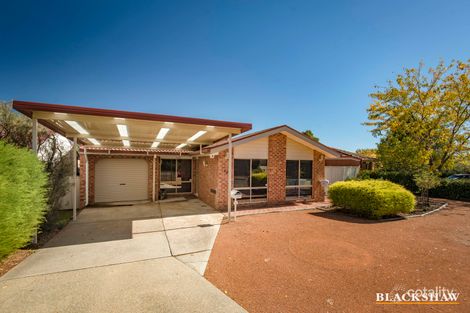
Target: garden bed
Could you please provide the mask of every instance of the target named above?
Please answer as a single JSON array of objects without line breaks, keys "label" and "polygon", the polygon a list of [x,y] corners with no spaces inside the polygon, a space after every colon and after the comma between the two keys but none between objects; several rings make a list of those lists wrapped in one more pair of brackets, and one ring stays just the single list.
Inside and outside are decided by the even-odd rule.
[{"label": "garden bed", "polygon": [[430,200],[430,204],[429,206],[425,206],[419,205],[417,204],[414,211],[407,214],[403,214],[403,216],[407,218],[424,216],[438,211],[446,207],[447,206],[447,202]]}]

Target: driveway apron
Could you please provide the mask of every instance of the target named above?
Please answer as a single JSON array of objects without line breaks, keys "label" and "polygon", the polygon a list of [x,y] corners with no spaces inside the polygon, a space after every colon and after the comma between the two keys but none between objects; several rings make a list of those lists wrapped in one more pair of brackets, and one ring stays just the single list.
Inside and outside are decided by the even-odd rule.
[{"label": "driveway apron", "polygon": [[[68,312],[127,312],[131,309],[135,312],[207,312],[244,312],[242,308],[203,278],[209,257],[222,221],[223,215],[196,199],[176,201],[84,209],[75,221],[70,223],[44,247],[23,261],[0,279],[0,307],[2,312],[49,312],[53,311]],[[28,299],[19,302],[13,299]]]}]

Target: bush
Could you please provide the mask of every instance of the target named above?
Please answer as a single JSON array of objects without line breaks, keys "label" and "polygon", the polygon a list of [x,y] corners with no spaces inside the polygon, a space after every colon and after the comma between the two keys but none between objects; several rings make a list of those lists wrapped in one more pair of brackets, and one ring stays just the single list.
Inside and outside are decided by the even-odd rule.
[{"label": "bush", "polygon": [[392,182],[403,186],[407,189],[413,192],[418,192],[419,190],[414,180],[413,174],[403,173],[403,172],[375,170],[376,171],[367,170],[363,170],[358,174],[357,179],[380,179],[387,180]]},{"label": "bush", "polygon": [[438,187],[431,189],[429,193],[431,197],[435,197],[449,199],[470,201],[470,179],[451,180],[447,179],[443,179]]},{"label": "bush", "polygon": [[371,180],[367,180],[340,182],[336,182],[329,187],[329,196],[334,205],[344,208],[356,215],[374,219],[378,219],[384,216],[395,215],[399,213],[408,213],[414,210],[415,202],[415,198],[412,193],[401,186],[391,182],[382,180]]},{"label": "bush", "polygon": [[20,149],[0,141],[0,255],[0,259],[17,249],[22,247],[28,243],[42,221],[46,210],[46,192],[47,176],[44,171],[42,164],[32,152],[26,149]]}]

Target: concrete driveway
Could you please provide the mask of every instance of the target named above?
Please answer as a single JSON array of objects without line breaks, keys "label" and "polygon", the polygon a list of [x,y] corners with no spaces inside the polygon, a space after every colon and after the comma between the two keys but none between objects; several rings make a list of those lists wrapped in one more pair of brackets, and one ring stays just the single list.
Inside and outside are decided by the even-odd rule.
[{"label": "concrete driveway", "polygon": [[175,201],[156,204],[151,203],[126,206],[118,206],[86,209],[81,212],[76,221],[69,224],[42,249],[37,251],[0,279],[0,306],[3,312],[183,312],[245,312],[240,306],[203,278],[204,273],[223,215],[196,199]]}]

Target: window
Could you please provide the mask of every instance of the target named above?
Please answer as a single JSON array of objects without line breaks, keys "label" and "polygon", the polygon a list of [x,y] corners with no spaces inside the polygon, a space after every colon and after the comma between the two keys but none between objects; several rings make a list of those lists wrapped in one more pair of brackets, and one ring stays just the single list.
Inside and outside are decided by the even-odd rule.
[{"label": "window", "polygon": [[175,188],[166,188],[167,193],[184,193],[191,192],[192,176],[192,159],[162,159],[161,164],[160,179],[161,183],[166,184],[171,186],[175,186]]},{"label": "window", "polygon": [[242,192],[243,196],[242,200],[249,202],[265,201],[267,197],[267,159],[234,159],[234,187],[241,192]]},{"label": "window", "polygon": [[312,164],[313,164],[311,160],[286,160],[286,198],[299,198],[310,197],[312,194]]}]

